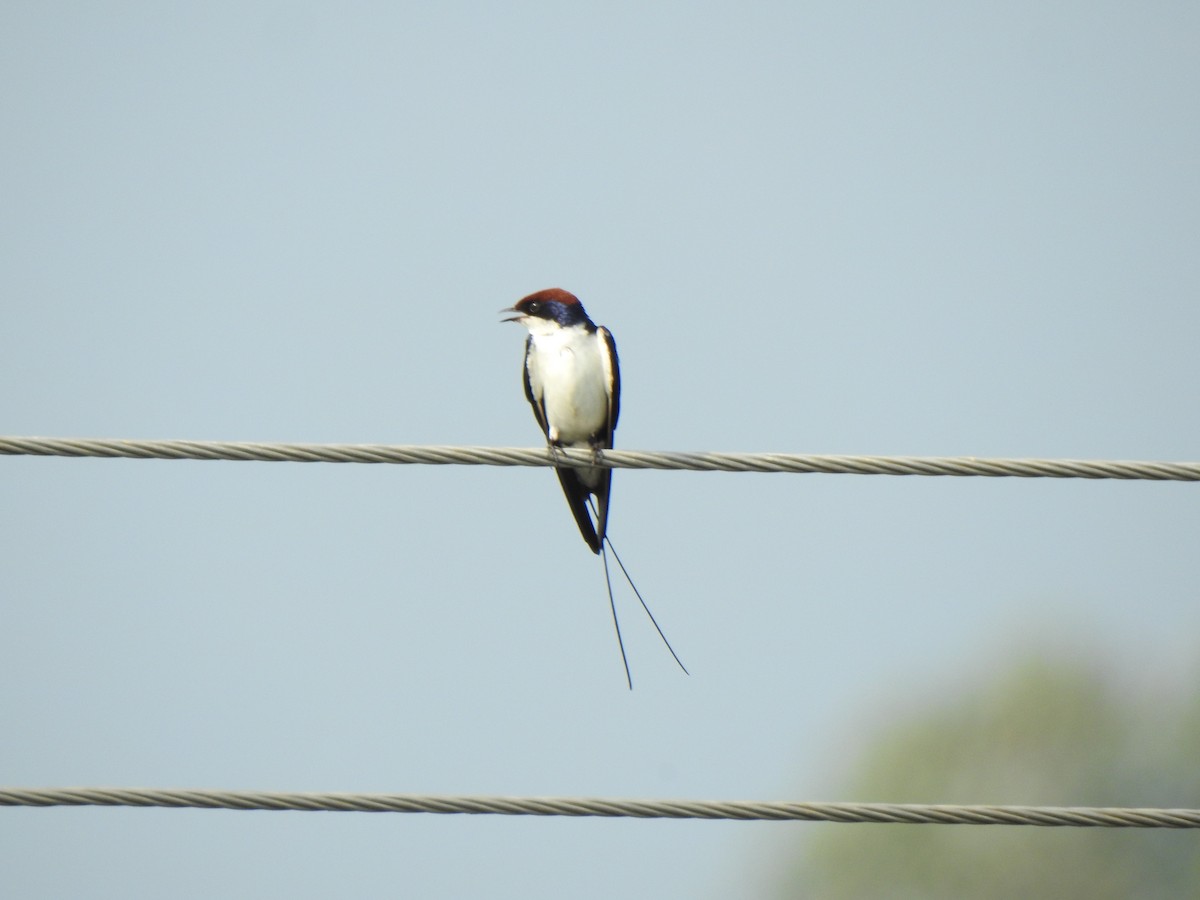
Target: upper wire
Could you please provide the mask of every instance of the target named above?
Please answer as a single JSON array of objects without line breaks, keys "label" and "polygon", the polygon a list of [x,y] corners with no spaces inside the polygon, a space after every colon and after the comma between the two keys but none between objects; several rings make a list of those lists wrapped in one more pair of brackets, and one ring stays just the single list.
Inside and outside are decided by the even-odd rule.
[{"label": "upper wire", "polygon": [[793,473],[1107,479],[1200,482],[1200,462],[1179,462],[1014,458],[881,456],[777,453],[681,452],[557,448],[553,454],[545,448],[363,444],[223,442],[219,441],[97,439],[0,436],[0,455],[213,460],[548,467],[561,466],[672,470]]}]

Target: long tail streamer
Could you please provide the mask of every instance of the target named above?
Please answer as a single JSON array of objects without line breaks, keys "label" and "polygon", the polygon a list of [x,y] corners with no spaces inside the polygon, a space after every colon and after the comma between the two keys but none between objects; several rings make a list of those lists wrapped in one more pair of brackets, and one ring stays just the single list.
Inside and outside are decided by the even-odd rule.
[{"label": "long tail streamer", "polygon": [[[666,647],[679,667],[686,675],[691,674],[678,656],[628,572],[610,538],[604,534],[601,550],[607,589],[616,632],[629,687],[632,691],[631,674],[618,620],[606,551],[611,551],[623,575],[633,591]],[[588,496],[588,503],[593,515],[597,515],[593,499]]]}]

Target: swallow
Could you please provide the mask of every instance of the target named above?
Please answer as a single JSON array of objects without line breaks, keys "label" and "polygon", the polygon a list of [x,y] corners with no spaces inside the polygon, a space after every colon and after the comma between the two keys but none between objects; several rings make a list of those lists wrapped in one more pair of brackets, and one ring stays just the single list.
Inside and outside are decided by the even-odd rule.
[{"label": "swallow", "polygon": [[[608,329],[594,324],[575,295],[554,287],[524,297],[510,311],[516,314],[505,321],[517,321],[528,329],[524,369],[524,392],[539,425],[552,448],[570,447],[596,450],[611,449],[620,407],[619,363],[614,339]],[[578,468],[563,466],[555,470],[581,535],[593,553],[600,554],[606,536],[612,469],[601,467]],[[590,498],[595,497],[596,518],[594,522],[587,505]]]},{"label": "swallow", "polygon": [[[602,450],[611,449],[620,411],[621,382],[616,344],[609,330],[592,322],[576,296],[560,288],[550,288],[528,295],[503,312],[514,314],[502,321],[519,323],[528,330],[523,371],[524,393],[553,454],[558,448],[589,448],[597,458]],[[632,682],[615,609],[605,547],[610,548],[622,571],[680,668],[687,671],[667,640],[617,554],[607,534],[612,469],[604,466],[555,466],[555,471],[581,535],[592,552],[602,556],[614,622],[630,689]]]}]

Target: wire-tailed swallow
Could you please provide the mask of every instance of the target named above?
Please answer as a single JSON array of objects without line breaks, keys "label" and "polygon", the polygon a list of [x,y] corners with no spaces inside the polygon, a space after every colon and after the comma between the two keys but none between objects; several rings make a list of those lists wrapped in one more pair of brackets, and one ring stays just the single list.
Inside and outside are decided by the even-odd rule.
[{"label": "wire-tailed swallow", "polygon": [[[611,448],[619,414],[620,378],[616,346],[610,331],[591,322],[578,298],[563,289],[552,288],[526,296],[508,311],[516,314],[505,321],[517,321],[528,329],[524,370],[524,390],[535,416],[551,447],[589,448],[593,450]],[[612,470],[604,467],[578,468],[564,466],[555,469],[582,537],[594,553],[600,554],[606,533]],[[590,495],[596,497],[596,518],[593,523],[587,504]]]},{"label": "wire-tailed swallow", "polygon": [[[615,341],[607,328],[593,324],[576,296],[560,288],[550,288],[528,295],[504,311],[514,314],[503,321],[517,321],[529,331],[524,362],[524,390],[536,419],[551,448],[586,448],[596,452],[611,448],[620,410],[620,370]],[[602,555],[615,626],[628,681],[632,685],[612,595],[605,544],[611,549],[622,571],[679,666],[687,672],[654,619],[607,536],[607,528],[612,470],[604,466],[586,467],[558,466],[555,470],[583,539],[594,553]]]}]

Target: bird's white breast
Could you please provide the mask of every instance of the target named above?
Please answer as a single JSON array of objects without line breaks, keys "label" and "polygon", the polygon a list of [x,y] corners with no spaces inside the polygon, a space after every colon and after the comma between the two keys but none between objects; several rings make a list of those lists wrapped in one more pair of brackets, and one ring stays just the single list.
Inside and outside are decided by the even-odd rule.
[{"label": "bird's white breast", "polygon": [[610,383],[610,368],[607,358],[608,349],[601,335],[581,327],[563,328],[547,322],[547,327],[530,329],[532,342],[527,363],[531,391],[544,404],[550,440],[568,445],[583,444],[607,426],[608,419]]}]

